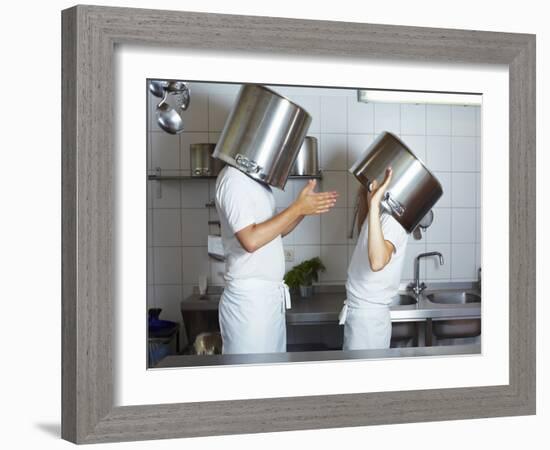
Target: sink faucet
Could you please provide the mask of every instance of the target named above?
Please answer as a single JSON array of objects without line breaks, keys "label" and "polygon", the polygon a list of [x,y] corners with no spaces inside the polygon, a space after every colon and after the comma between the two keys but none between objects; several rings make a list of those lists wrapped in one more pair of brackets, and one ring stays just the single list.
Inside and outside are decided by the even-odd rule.
[{"label": "sink faucet", "polygon": [[427,252],[425,253],[421,253],[416,256],[414,262],[414,281],[408,285],[408,289],[410,289],[416,294],[414,295],[419,295],[426,287],[425,283],[420,283],[419,270],[419,263],[421,258],[432,256],[438,256],[439,258],[440,265],[444,265],[444,260],[443,255],[439,252]]}]

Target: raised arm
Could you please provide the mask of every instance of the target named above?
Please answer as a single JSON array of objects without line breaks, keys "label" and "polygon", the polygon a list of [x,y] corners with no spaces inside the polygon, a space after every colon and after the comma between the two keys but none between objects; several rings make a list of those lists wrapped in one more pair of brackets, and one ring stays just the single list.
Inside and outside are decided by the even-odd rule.
[{"label": "raised arm", "polygon": [[310,180],[307,185],[303,188],[296,200],[287,208],[270,219],[259,224],[252,224],[240,230],[235,235],[244,249],[249,252],[254,252],[280,235],[284,235],[288,233],[307,215],[318,215],[329,211],[334,205],[338,196],[338,192],[313,192],[316,185],[316,180]]},{"label": "raised arm", "polygon": [[383,182],[378,188],[376,180],[372,184],[372,192],[368,194],[368,251],[369,262],[372,270],[376,272],[382,270],[390,261],[395,249],[392,243],[384,238],[380,221],[380,203],[392,177],[392,169],[388,168]]}]

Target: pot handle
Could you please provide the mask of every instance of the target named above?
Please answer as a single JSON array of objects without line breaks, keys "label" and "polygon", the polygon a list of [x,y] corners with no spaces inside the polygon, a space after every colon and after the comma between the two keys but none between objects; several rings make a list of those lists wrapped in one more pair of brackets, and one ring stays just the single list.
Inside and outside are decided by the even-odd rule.
[{"label": "pot handle", "polygon": [[254,161],[241,154],[236,154],[235,157],[235,162],[238,167],[242,170],[248,173],[258,173],[261,169],[261,167]]},{"label": "pot handle", "polygon": [[385,202],[393,213],[400,217],[404,214],[405,210],[405,207],[398,201],[392,198],[390,192],[386,192],[384,198]]}]

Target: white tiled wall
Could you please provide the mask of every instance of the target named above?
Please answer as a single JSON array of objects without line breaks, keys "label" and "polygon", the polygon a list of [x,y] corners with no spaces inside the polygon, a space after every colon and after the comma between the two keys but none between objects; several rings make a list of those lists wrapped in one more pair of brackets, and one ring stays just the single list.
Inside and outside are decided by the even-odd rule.
[{"label": "white tiled wall", "polygon": [[[319,188],[325,190],[336,190],[341,194],[335,208],[325,215],[306,218],[292,234],[284,238],[284,246],[294,249],[295,260],[287,263],[287,269],[306,259],[319,255],[328,269],[321,276],[321,284],[343,284],[356,238],[348,239],[356,191],[359,184],[346,170],[382,130],[389,130],[399,135],[435,174],[443,185],[444,194],[434,209],[434,222],[421,241],[416,241],[410,236],[402,281],[410,280],[413,275],[413,257],[421,252],[436,250],[444,254],[445,264],[441,267],[435,258],[422,261],[420,276],[428,281],[474,280],[480,263],[480,142],[479,131],[480,112],[478,107],[412,104],[365,104],[356,102],[356,92],[351,90],[272,87],[307,109],[314,118],[308,134],[319,138],[321,164],[323,175]],[[148,209],[149,261],[151,265],[148,281],[157,306],[173,309],[174,296],[180,299],[189,294],[200,273],[208,274],[210,284],[223,284],[223,264],[208,259],[206,248],[208,234],[217,232],[217,226],[208,226],[208,221],[217,219],[216,211],[204,205],[214,197],[214,180],[162,181],[162,197],[157,199],[155,182],[150,182]],[[239,89],[237,85],[191,84],[191,105],[184,115],[185,133],[175,136],[164,133],[156,126],[154,114],[155,98],[150,95],[148,170],[152,171],[159,166],[165,174],[190,174],[189,145],[196,142],[216,142]],[[282,210],[291,203],[304,185],[304,181],[290,180],[284,192],[275,189],[276,206]]]}]

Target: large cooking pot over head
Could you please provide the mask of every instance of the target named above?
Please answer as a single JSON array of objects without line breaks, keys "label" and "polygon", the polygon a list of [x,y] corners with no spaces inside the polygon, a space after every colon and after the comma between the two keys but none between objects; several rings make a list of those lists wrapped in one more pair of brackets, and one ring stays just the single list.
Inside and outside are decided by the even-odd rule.
[{"label": "large cooking pot over head", "polygon": [[283,189],[311,122],[311,117],[303,108],[276,92],[263,86],[254,84],[245,84],[241,88],[215,149],[213,156],[240,170],[258,181]]},{"label": "large cooking pot over head", "polygon": [[414,230],[443,194],[443,190],[441,184],[418,157],[394,134],[387,132],[382,132],[358,159],[349,170],[363,186],[370,190],[371,184],[375,179],[380,185],[384,179],[386,167],[392,167],[393,176],[381,203],[382,208],[392,215],[403,227],[409,234]]}]

